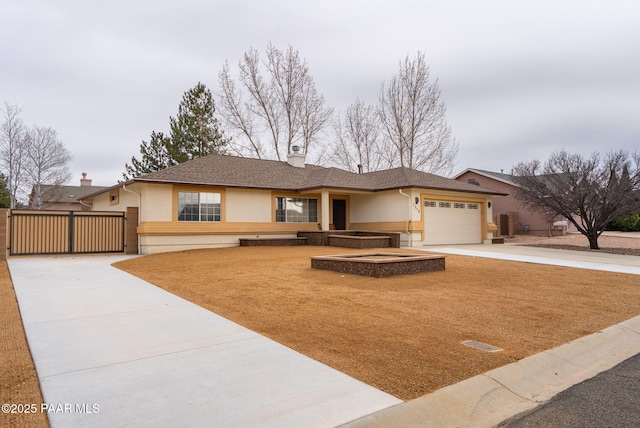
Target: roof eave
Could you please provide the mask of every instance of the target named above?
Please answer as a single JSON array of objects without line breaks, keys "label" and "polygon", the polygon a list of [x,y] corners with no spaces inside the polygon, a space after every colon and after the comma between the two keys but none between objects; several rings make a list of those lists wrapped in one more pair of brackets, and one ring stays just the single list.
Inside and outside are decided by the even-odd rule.
[{"label": "roof eave", "polygon": [[[518,184],[513,181],[501,178],[491,174],[487,174],[485,171],[472,168],[467,168],[462,172],[452,177],[456,179],[468,172],[472,172],[481,176],[513,186],[520,187]],[[497,174],[499,173],[494,173]]]},{"label": "roof eave", "polygon": [[101,194],[106,193],[121,187],[125,185],[128,185],[134,182],[133,180],[128,180],[130,181],[119,183],[118,184],[108,187],[107,187],[99,191],[91,193],[80,198],[78,198],[78,201],[86,200],[91,199],[96,196]]}]

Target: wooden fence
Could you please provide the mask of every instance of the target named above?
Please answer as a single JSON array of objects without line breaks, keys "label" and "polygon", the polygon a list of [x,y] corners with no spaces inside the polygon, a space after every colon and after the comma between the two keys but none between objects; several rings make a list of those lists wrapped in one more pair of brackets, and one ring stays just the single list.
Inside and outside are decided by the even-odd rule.
[{"label": "wooden fence", "polygon": [[22,255],[80,254],[99,253],[118,253],[137,254],[137,208],[127,208],[127,212],[64,211],[16,210],[0,210],[0,221],[4,226],[0,225],[0,242],[4,231],[5,239],[8,245],[9,255],[13,256]]}]

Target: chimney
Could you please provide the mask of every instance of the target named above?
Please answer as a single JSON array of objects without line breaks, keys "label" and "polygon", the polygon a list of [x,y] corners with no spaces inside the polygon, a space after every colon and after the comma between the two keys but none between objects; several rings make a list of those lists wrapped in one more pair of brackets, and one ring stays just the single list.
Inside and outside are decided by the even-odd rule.
[{"label": "chimney", "polygon": [[287,163],[292,166],[298,168],[304,168],[305,166],[306,155],[300,152],[300,146],[296,145],[291,146],[292,152],[287,155]]},{"label": "chimney", "polygon": [[82,173],[82,177],[80,181],[82,187],[83,186],[91,186],[92,182],[92,180],[87,178],[86,179],[87,173]]},{"label": "chimney", "polygon": [[362,174],[363,172],[363,168],[362,164],[358,164],[358,166],[357,164],[358,174]]}]

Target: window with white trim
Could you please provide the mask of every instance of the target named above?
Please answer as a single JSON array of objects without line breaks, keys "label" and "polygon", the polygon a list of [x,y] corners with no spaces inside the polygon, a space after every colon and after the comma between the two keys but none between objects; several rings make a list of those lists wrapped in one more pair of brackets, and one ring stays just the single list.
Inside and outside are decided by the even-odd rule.
[{"label": "window with white trim", "polygon": [[434,201],[425,200],[424,202],[424,206],[427,207],[436,207],[436,202]]},{"label": "window with white trim", "polygon": [[465,204],[463,203],[454,203],[454,208],[460,209],[464,209],[465,208]]},{"label": "window with white trim", "polygon": [[276,197],[276,222],[309,222],[316,223],[318,220],[318,202],[317,198],[280,197]]},{"label": "window with white trim", "polygon": [[451,203],[449,202],[439,202],[439,207],[442,208],[451,208]]},{"label": "window with white trim", "polygon": [[221,221],[221,197],[220,193],[204,192],[196,192],[178,191],[178,221],[207,222],[217,222]]},{"label": "window with white trim", "polygon": [[474,204],[476,203],[472,204],[467,204],[467,208],[470,209],[479,209],[479,208],[478,204]]}]

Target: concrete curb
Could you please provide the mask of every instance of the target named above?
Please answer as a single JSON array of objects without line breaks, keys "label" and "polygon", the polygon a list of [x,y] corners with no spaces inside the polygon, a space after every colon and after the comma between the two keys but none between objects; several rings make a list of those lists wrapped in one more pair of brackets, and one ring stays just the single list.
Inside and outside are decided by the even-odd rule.
[{"label": "concrete curb", "polygon": [[490,371],[402,404],[381,411],[344,425],[342,427],[406,427],[427,426],[431,428],[446,427],[492,427],[518,414],[532,409],[570,387],[609,369],[640,352],[640,316],[639,316],[598,332],[523,359],[517,362]]}]

